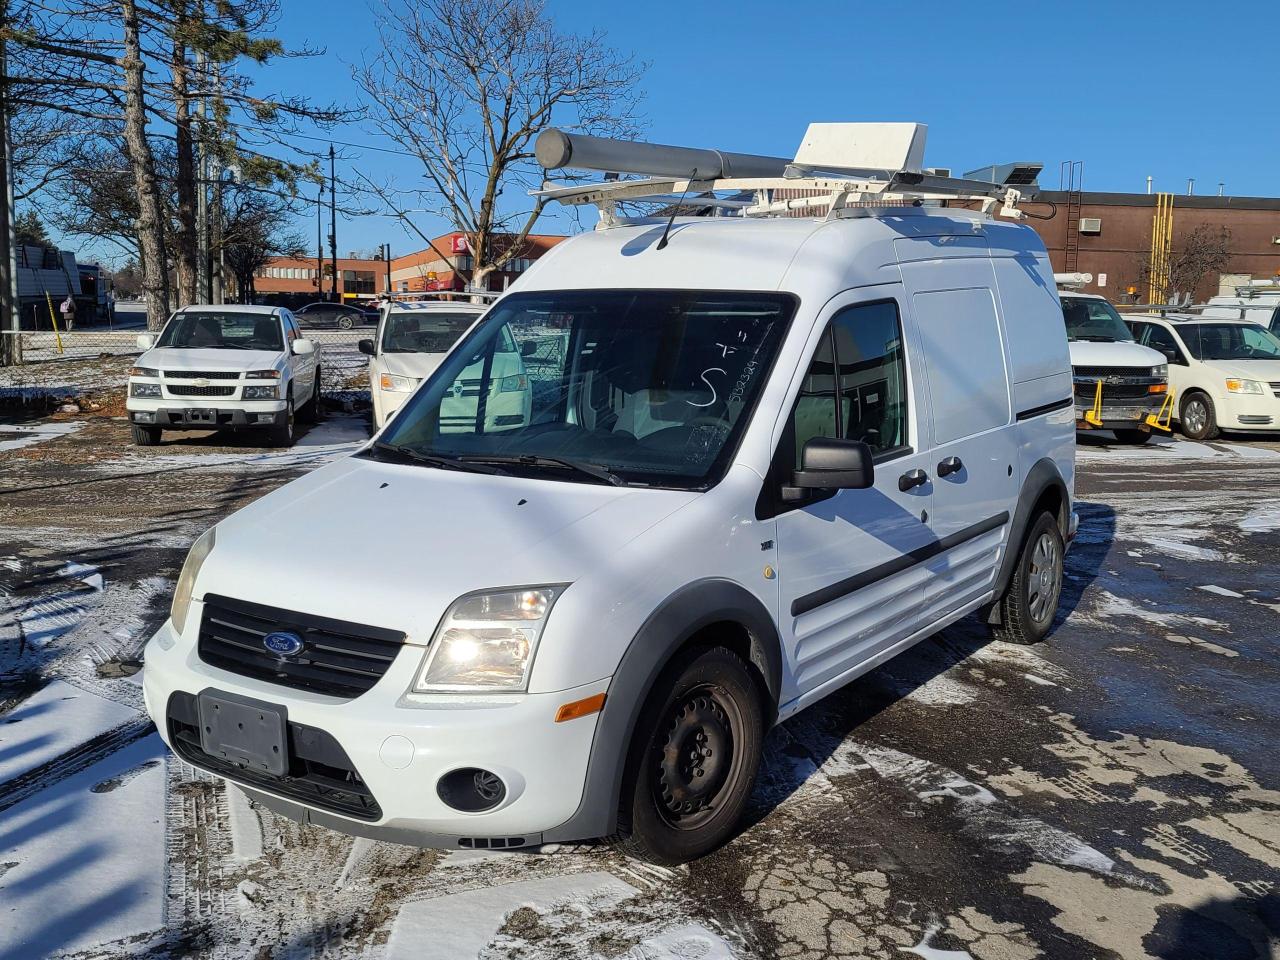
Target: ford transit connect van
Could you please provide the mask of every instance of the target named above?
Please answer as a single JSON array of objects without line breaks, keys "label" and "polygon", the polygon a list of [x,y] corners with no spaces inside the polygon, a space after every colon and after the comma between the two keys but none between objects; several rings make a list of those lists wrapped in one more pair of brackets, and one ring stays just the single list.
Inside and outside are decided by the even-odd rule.
[{"label": "ford transit connect van", "polygon": [[[668,864],[700,856],[731,835],[749,798],[768,729],[957,619],[978,612],[1004,640],[1028,644],[1048,635],[1059,603],[1065,546],[1073,534],[1074,416],[1069,351],[1049,260],[1034,230],[965,210],[901,204],[843,209],[833,192],[826,214],[796,218],[752,215],[618,220],[555,247],[483,316],[365,449],[279,489],[209,529],[193,546],[177,583],[171,617],[146,648],[145,701],[165,740],[187,762],[233,781],[263,805],[298,820],[405,843],[492,850],[617,834],[634,854]],[[479,369],[478,398],[489,397],[495,359],[511,341],[543,350],[527,423],[513,429],[476,416],[465,431],[450,426],[447,406]],[[863,180],[832,174],[798,181],[842,191]],[[335,577],[332,554],[350,560]]]}]

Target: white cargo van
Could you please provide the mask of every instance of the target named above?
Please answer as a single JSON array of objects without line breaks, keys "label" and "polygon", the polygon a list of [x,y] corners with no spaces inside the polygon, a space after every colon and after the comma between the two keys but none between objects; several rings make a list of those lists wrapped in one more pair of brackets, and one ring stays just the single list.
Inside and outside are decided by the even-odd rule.
[{"label": "white cargo van", "polygon": [[1172,407],[1167,401],[1169,384],[1168,367],[1165,355],[1139,344],[1111,303],[1102,296],[1080,292],[1077,286],[1093,281],[1090,274],[1057,274],[1057,280],[1070,349],[1073,376],[1077,429],[1084,431],[1099,429],[1111,430],[1119,443],[1140,444],[1148,442],[1152,429],[1168,431]]},{"label": "white cargo van", "polygon": [[1235,295],[1222,295],[1211,297],[1199,312],[1205,318],[1237,319],[1249,321],[1264,327],[1274,334],[1280,335],[1280,279],[1266,281],[1257,281],[1235,287]]},{"label": "white cargo van", "polygon": [[[190,549],[167,621],[146,649],[145,701],[165,740],[186,761],[230,780],[273,811],[353,834],[452,848],[510,848],[618,834],[633,854],[668,864],[703,855],[733,833],[750,793],[768,729],[959,618],[978,611],[1003,639],[1029,644],[1051,631],[1061,588],[1065,547],[1073,535],[1074,419],[1068,347],[1048,257],[1035,231],[988,214],[1018,215],[1016,190],[922,174],[923,127],[815,124],[795,161],[544,134],[537,148],[543,163],[656,174],[645,179],[548,190],[549,198],[601,206],[602,227],[558,245],[484,315],[367,448],[275,491],[209,529]],[[476,418],[466,430],[448,429],[445,406],[481,362],[481,380],[508,343],[552,340],[527,423],[513,430]],[[723,216],[624,219],[614,200],[680,205],[685,192]],[[911,204],[962,197],[977,211]]]}]

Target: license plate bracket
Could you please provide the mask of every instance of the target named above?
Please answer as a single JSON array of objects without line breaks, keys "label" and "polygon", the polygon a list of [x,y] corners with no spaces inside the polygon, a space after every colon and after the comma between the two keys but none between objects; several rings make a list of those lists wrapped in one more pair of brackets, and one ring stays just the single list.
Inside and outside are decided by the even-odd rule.
[{"label": "license plate bracket", "polygon": [[202,749],[207,753],[257,773],[278,777],[284,776],[288,771],[287,708],[208,688],[198,695],[198,708]]},{"label": "license plate bracket", "polygon": [[187,408],[185,411],[185,418],[188,422],[195,423],[217,423],[217,410],[209,408]]}]

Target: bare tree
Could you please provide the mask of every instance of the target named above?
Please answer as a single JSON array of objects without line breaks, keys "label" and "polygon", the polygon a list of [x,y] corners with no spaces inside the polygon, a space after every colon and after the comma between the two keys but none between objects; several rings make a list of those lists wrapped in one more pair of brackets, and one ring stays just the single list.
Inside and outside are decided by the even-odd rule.
[{"label": "bare tree", "polygon": [[1227,227],[1202,224],[1177,236],[1173,242],[1167,264],[1154,266],[1147,255],[1136,256],[1133,268],[1137,278],[1136,287],[1147,289],[1155,269],[1156,275],[1156,289],[1164,292],[1157,299],[1170,301],[1183,295],[1199,296],[1198,289],[1208,276],[1221,272],[1232,260],[1231,233]]},{"label": "bare tree", "polygon": [[224,231],[224,256],[235,281],[239,303],[250,303],[253,297],[255,276],[274,256],[302,257],[306,248],[303,238],[289,229],[294,217],[294,211],[287,200],[250,189],[234,188],[230,192]]},{"label": "bare tree", "polygon": [[381,41],[379,57],[356,68],[355,78],[371,103],[371,122],[422,164],[424,186],[400,195],[383,186],[374,190],[403,220],[405,207],[424,207],[444,218],[466,237],[472,261],[471,287],[482,288],[488,275],[520,254],[543,206],[529,200],[526,191],[542,182],[531,148],[534,136],[553,122],[590,133],[625,137],[636,133],[637,84],[644,66],[608,46],[601,31],[578,36],[558,31],[540,0],[383,0],[375,13]]}]

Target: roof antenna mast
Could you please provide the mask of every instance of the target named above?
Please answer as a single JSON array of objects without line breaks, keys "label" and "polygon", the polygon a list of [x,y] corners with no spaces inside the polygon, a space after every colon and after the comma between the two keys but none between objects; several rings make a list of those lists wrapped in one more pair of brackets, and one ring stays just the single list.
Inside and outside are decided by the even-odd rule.
[{"label": "roof antenna mast", "polygon": [[675,218],[682,206],[686,198],[698,171],[695,169],[691,174],[681,195],[678,202],[673,205],[671,214],[667,221],[661,238],[656,246],[656,250],[662,250],[668,245],[669,239],[669,234]]}]

